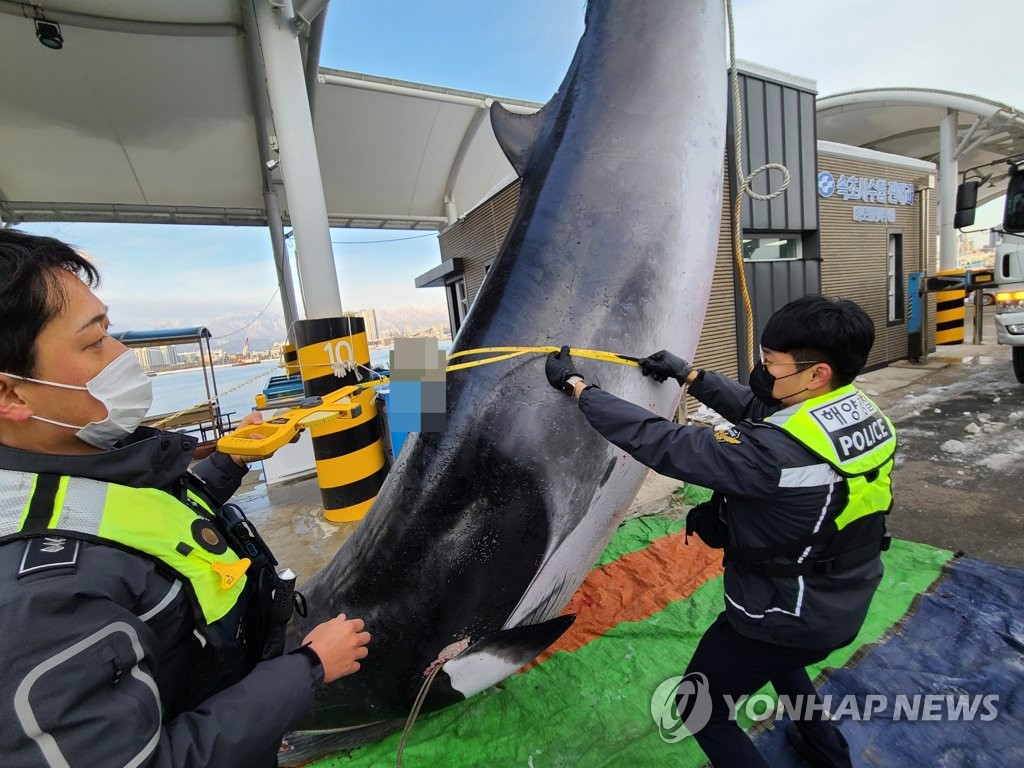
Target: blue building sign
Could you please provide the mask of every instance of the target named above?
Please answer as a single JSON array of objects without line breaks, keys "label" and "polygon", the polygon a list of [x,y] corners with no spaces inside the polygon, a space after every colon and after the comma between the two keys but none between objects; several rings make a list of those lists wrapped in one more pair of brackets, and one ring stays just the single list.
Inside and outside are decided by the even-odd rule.
[{"label": "blue building sign", "polygon": [[914,184],[905,182],[892,181],[882,178],[873,178],[841,174],[836,178],[830,171],[820,171],[817,177],[818,194],[822,198],[840,197],[844,200],[859,203],[874,203],[882,205],[855,205],[852,212],[854,222],[895,223],[897,210],[886,205],[913,205],[915,197]]},{"label": "blue building sign", "polygon": [[914,184],[905,182],[892,181],[882,178],[870,178],[843,174],[836,178],[829,171],[821,171],[817,178],[817,186],[819,195],[824,198],[829,198],[834,195],[848,201],[896,205],[913,205],[915,197]]}]

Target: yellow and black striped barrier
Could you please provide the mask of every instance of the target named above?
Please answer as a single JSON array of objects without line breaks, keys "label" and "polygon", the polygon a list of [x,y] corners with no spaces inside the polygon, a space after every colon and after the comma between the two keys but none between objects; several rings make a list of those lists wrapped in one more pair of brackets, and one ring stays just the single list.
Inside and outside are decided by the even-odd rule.
[{"label": "yellow and black striped barrier", "polygon": [[[384,481],[387,471],[384,447],[378,425],[374,388],[367,387],[361,391],[354,391],[350,397],[360,405],[359,413],[352,418],[323,420],[309,426],[325,517],[332,522],[358,521],[366,514]],[[297,321],[295,327],[297,358],[306,397],[324,396],[342,388],[357,384],[362,375],[358,368],[369,368],[370,357],[363,317],[343,317]]]},{"label": "yellow and black striped barrier", "polygon": [[929,279],[929,289],[935,292],[936,300],[936,345],[963,344],[965,336],[965,304],[966,292],[964,282],[965,271],[961,270],[946,270],[937,273],[935,277]]}]

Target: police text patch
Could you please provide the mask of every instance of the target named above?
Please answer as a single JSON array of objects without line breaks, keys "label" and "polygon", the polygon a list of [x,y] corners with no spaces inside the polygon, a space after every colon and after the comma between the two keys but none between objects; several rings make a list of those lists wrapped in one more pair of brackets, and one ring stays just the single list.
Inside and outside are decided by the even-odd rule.
[{"label": "police text patch", "polygon": [[841,462],[858,458],[884,443],[894,438],[884,416],[870,401],[859,392],[855,392],[839,400],[810,409],[809,413],[828,435]]}]

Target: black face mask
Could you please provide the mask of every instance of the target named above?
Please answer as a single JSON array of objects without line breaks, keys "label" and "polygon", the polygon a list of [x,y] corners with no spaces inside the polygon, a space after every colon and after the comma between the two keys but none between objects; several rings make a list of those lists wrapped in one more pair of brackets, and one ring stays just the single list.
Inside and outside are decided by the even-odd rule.
[{"label": "black face mask", "polygon": [[[774,377],[763,362],[758,362],[751,371],[749,377],[749,387],[756,398],[769,407],[776,407],[782,405],[782,401],[772,395],[775,382],[801,373],[803,369],[799,369],[793,373],[782,377]],[[800,394],[808,388],[786,395],[787,398]]]}]

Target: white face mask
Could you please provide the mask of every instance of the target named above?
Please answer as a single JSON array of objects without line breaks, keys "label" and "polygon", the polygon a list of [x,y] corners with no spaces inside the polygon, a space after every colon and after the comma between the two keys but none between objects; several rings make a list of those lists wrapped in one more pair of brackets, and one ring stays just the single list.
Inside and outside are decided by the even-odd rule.
[{"label": "white face mask", "polygon": [[76,434],[78,438],[89,444],[102,449],[111,449],[115,443],[133,433],[140,424],[152,405],[152,383],[133,352],[128,350],[111,362],[83,386],[76,386],[8,374],[3,374],[16,379],[73,390],[87,391],[107,408],[108,414],[104,420],[90,423],[84,426],[72,425],[38,416],[33,414],[31,418],[55,425],[77,430]]}]

